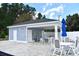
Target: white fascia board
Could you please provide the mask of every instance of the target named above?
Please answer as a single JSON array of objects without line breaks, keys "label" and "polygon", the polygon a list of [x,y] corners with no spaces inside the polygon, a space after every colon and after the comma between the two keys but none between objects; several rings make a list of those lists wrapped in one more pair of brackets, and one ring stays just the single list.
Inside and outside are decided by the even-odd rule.
[{"label": "white fascia board", "polygon": [[57,25],[60,26],[61,25],[59,21],[53,21],[49,22],[44,22],[31,24],[27,24],[27,27],[30,28],[41,27],[45,27]]},{"label": "white fascia board", "polygon": [[42,25],[42,27],[55,25],[58,24],[58,25],[62,24],[58,21],[49,21],[51,22],[46,22],[34,23],[27,24],[19,25],[9,26],[6,28],[11,28],[18,27],[27,26],[29,28],[37,27],[41,27]]},{"label": "white fascia board", "polygon": [[7,28],[11,28],[18,27],[26,26],[28,24],[22,24],[24,25],[19,25],[7,26]]}]

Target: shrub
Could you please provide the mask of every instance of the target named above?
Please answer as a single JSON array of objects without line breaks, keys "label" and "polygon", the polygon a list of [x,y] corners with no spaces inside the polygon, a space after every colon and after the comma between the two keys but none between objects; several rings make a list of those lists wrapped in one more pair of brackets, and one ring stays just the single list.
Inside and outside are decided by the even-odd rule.
[{"label": "shrub", "polygon": [[5,38],[6,34],[5,32],[1,32],[0,37],[1,38]]}]

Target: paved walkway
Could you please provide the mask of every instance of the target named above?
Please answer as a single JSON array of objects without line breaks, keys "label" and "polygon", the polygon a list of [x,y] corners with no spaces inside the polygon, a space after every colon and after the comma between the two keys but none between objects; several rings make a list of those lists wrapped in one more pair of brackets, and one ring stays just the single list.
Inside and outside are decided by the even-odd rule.
[{"label": "paved walkway", "polygon": [[2,51],[16,56],[50,56],[51,55],[50,48],[50,44],[46,44],[36,43],[19,43],[7,41],[0,41],[0,51]]}]

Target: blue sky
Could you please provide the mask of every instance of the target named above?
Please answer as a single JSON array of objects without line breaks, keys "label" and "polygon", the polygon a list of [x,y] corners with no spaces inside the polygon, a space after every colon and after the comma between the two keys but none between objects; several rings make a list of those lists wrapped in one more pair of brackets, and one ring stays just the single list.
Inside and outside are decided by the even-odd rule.
[{"label": "blue sky", "polygon": [[79,3],[28,3],[28,5],[29,5],[36,8],[36,16],[37,18],[37,13],[40,12],[44,15],[46,15],[46,17],[51,19],[54,18],[52,19],[57,19],[60,14],[62,18],[66,18],[66,16],[70,14],[71,15],[75,14],[73,13],[78,13],[79,15]]}]

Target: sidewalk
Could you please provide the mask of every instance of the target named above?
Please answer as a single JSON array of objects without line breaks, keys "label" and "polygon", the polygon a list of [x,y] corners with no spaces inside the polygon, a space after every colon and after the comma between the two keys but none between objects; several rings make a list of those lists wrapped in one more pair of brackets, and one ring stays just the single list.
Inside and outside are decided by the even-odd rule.
[{"label": "sidewalk", "polygon": [[6,53],[8,53],[12,55],[19,56],[50,56],[51,54],[50,49],[50,45],[48,44],[34,43],[19,43],[7,41],[0,41],[0,51],[2,51]]}]

